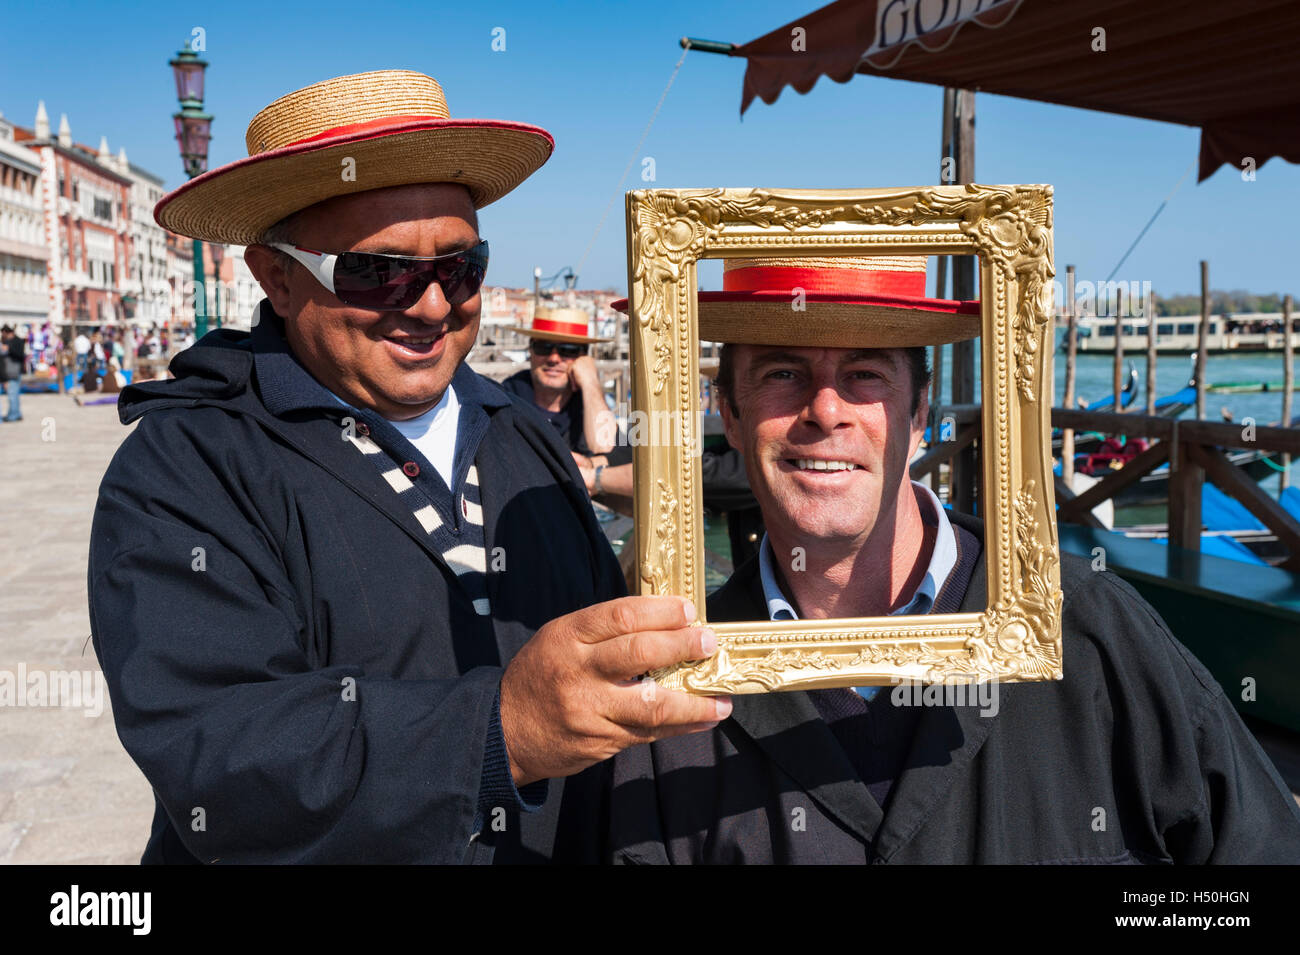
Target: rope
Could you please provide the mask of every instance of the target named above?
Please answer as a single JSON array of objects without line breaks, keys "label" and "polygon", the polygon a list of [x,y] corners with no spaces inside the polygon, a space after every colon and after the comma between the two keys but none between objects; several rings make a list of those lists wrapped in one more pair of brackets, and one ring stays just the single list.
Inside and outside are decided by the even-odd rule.
[{"label": "rope", "polygon": [[622,191],[624,183],[665,101],[667,95],[689,51],[689,46],[684,50],[673,70],[668,82],[660,96],[620,179],[604,210],[575,272],[580,275],[587,259],[604,225],[613,203]]},{"label": "rope", "polygon": [[1146,233],[1181,186],[1198,160],[1194,159],[1188,167],[1169,194],[1162,200],[1154,213],[1139,233],[1105,281],[1110,282],[1139,243]]}]

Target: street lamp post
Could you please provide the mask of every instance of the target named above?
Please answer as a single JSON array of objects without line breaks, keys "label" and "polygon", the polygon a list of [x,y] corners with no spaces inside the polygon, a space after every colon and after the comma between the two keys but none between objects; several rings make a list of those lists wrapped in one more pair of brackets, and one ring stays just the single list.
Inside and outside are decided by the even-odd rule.
[{"label": "street lamp post", "polygon": [[[204,72],[208,64],[186,46],[169,64],[173,70],[181,110],[173,116],[182,160],[187,177],[193,179],[207,170],[207,158],[212,116],[203,111]],[[196,286],[195,303],[195,341],[207,334],[205,275],[202,242],[196,238],[193,242],[193,261]]]}]

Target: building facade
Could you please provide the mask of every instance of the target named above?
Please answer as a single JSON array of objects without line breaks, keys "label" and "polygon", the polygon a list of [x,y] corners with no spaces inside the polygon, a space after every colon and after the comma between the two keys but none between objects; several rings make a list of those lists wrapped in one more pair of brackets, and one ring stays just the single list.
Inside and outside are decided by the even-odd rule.
[{"label": "building facade", "polygon": [[193,240],[165,230],[167,253],[167,281],[171,291],[169,303],[169,324],[174,327],[193,329],[194,322]]},{"label": "building facade", "polygon": [[122,284],[124,295],[124,317],[139,328],[164,327],[172,318],[172,289],[169,272],[167,232],[154,221],[153,210],[166,191],[161,178],[129,162],[123,148],[117,157],[116,169],[130,180],[129,195],[129,209],[130,259],[127,274]]},{"label": "building facade", "polygon": [[[220,314],[222,326],[247,330],[254,310],[265,296],[259,284],[248,267],[244,257],[245,246],[226,246],[219,270],[221,295]],[[210,320],[209,327],[216,327]],[[204,249],[211,249],[206,244]]]},{"label": "building facade", "polygon": [[57,136],[52,136],[45,106],[40,104],[34,131],[15,126],[15,139],[42,158],[42,201],[48,257],[47,268],[50,290],[50,320],[64,326],[92,326],[119,322],[125,318],[123,283],[128,279],[131,254],[129,224],[131,180],[119,172],[104,140],[97,151],[73,141],[66,113],[62,118]]},{"label": "building facade", "polygon": [[36,152],[16,143],[14,133],[15,127],[0,115],[0,323],[14,326],[41,325],[47,320],[49,304],[48,263],[49,251],[45,240],[41,188],[41,157]]}]

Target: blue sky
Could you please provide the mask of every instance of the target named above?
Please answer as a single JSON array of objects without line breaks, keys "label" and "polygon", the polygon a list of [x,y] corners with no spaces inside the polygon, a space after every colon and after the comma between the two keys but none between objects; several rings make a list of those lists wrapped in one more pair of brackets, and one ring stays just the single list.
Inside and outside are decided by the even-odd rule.
[{"label": "blue sky", "polygon": [[[48,3],[9,5],[0,39],[0,112],[29,127],[41,98],[55,122],[66,111],[76,140],[97,146],[101,135],[173,187],[184,181],[170,120],[177,103],[167,61],[198,26],[206,30],[207,110],[215,115],[210,165],[243,157],[243,129],[256,111],[283,93],[329,76],[382,68],[409,68],[431,74],[444,86],[453,116],[502,118],[536,123],[550,130],[558,143],[552,160],[519,190],[482,212],[482,232],[493,244],[492,283],[529,286],[534,265],[549,274],[579,262],[679,55],[681,35],[744,43],[817,7],[820,0],[750,0],[739,2],[392,3],[354,2],[165,4]],[[685,63],[639,156],[655,158],[656,186],[889,187],[935,182],[942,92],[938,87],[861,76],[843,85],[824,79],[805,97],[787,90],[773,107],[758,102],[739,119],[742,60],[692,52]],[[1104,280],[1155,208],[1197,156],[1198,130],[982,94],[977,96],[977,180],[990,183],[1047,182],[1056,188],[1056,263],[1077,265],[1080,279]],[[1274,158],[1249,183],[1227,166],[1198,186],[1193,172],[1116,279],[1151,282],[1159,295],[1198,290],[1200,258],[1210,259],[1212,287],[1300,293],[1295,274],[1297,244],[1286,217],[1300,213],[1300,168]],[[580,286],[626,288],[623,206],[616,202],[580,277]],[[505,52],[491,50],[495,27],[505,28]],[[642,187],[638,160],[625,188]]]}]

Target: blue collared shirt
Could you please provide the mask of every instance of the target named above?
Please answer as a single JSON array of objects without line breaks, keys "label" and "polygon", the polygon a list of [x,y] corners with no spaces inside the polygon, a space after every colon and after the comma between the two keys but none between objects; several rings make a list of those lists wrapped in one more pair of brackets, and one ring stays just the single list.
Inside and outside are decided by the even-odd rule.
[{"label": "blue collared shirt", "polygon": [[[889,615],[921,615],[929,612],[939,591],[947,580],[956,564],[957,552],[955,533],[939,500],[930,489],[923,484],[913,481],[912,486],[916,490],[923,522],[936,527],[935,540],[930,562],[925,575],[911,599],[903,606]],[[760,581],[771,620],[798,620],[798,616],[778,584],[773,563],[774,559],[770,542],[766,533],[760,545],[759,558]],[[869,700],[879,687],[857,687],[857,692]]]}]

